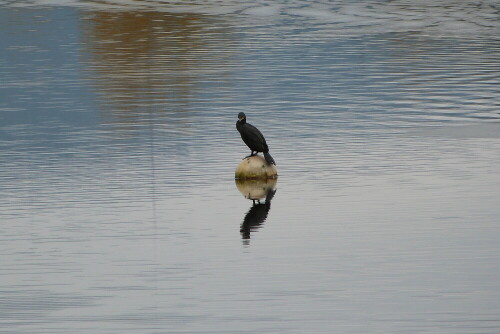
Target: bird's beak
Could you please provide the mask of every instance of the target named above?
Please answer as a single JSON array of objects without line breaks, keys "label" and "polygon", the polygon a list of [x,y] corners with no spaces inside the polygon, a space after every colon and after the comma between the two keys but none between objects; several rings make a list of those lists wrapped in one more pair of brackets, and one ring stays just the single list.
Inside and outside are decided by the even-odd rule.
[{"label": "bird's beak", "polygon": [[238,117],[239,120],[241,120],[245,117]]}]

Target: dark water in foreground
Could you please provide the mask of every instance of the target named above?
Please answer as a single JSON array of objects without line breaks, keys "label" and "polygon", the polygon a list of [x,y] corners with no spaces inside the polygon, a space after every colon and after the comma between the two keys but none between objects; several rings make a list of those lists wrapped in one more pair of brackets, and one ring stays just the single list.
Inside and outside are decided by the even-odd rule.
[{"label": "dark water in foreground", "polygon": [[[493,0],[467,4],[461,1],[333,2],[219,2],[103,1],[0,1],[0,333],[144,333],[498,333],[500,329],[500,190],[499,37],[498,8]],[[265,134],[280,173],[273,198],[257,207],[240,194],[233,179],[235,166],[248,153],[233,125],[240,110]]]}]

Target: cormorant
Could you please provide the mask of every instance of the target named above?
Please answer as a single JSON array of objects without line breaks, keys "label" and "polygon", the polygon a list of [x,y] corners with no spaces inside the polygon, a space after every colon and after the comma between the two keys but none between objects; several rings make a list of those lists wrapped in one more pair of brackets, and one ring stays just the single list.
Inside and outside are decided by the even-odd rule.
[{"label": "cormorant", "polygon": [[250,124],[246,122],[246,116],[242,111],[238,115],[238,120],[236,123],[236,127],[240,134],[243,141],[251,150],[250,156],[253,156],[257,154],[257,152],[263,152],[265,159],[269,165],[273,164],[276,165],[275,161],[269,153],[269,149],[265,139],[261,132],[257,128]]}]

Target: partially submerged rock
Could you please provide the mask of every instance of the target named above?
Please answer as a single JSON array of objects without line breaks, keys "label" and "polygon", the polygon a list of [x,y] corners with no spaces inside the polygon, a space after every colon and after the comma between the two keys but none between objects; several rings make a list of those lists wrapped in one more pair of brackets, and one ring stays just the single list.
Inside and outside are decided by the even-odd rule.
[{"label": "partially submerged rock", "polygon": [[248,180],[269,179],[273,179],[278,177],[276,166],[268,164],[262,156],[258,155],[254,155],[246,158],[241,161],[238,165],[235,172],[235,178],[241,180]]}]

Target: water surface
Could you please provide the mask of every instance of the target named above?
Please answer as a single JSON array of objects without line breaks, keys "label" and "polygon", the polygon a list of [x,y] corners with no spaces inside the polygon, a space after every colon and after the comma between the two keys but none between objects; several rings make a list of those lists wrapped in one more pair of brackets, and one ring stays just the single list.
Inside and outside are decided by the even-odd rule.
[{"label": "water surface", "polygon": [[[111,333],[495,333],[500,330],[500,226],[500,190],[499,38],[498,9],[494,0],[468,4],[461,1],[319,2],[220,1],[216,3],[168,1],[0,1],[0,212],[2,231],[0,235],[0,328],[2,333]],[[265,134],[280,175],[273,195],[255,205],[237,190],[233,169],[248,152],[234,126],[240,110]]]}]

